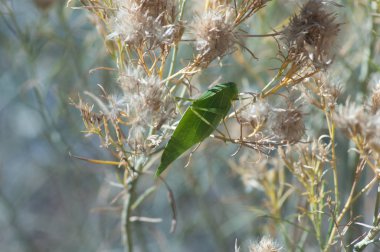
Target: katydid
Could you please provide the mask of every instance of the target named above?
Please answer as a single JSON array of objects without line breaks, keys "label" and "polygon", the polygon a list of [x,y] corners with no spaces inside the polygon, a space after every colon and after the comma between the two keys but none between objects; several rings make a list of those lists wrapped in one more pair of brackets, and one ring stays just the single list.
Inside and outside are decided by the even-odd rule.
[{"label": "katydid", "polygon": [[236,84],[231,82],[217,85],[213,87],[201,95],[201,97],[194,101],[185,112],[164,150],[161,159],[161,163],[156,172],[156,176],[158,176],[175,160],[186,151],[194,145],[201,142],[208,137],[217,127],[221,121],[227,114],[231,107],[232,101],[238,97],[238,90]]}]

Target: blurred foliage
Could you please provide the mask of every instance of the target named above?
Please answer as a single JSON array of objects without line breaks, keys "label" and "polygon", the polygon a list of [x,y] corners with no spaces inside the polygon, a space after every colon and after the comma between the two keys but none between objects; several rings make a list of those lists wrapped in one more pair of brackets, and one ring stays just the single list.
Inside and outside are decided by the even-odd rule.
[{"label": "blurred foliage", "polygon": [[[51,0],[51,6],[48,0],[0,0],[0,192],[0,245],[2,251],[121,251],[119,209],[110,207],[110,197],[118,191],[110,183],[115,180],[111,168],[99,165],[95,166],[69,158],[69,152],[83,156],[99,159],[108,159],[107,153],[98,149],[99,142],[91,138],[85,138],[81,132],[83,128],[79,112],[69,104],[69,98],[77,99],[78,93],[88,90],[95,93],[99,92],[96,84],[100,83],[108,90],[115,88],[115,77],[107,71],[97,71],[90,74],[92,68],[112,65],[102,41],[85,10],[67,9],[65,1]],[[178,211],[178,225],[175,234],[169,234],[170,218],[164,187],[144,204],[152,208],[141,208],[141,215],[162,217],[164,221],[160,224],[134,224],[134,235],[140,249],[135,251],[233,251],[236,238],[244,249],[248,243],[263,236],[265,219],[251,210],[263,196],[259,191],[247,191],[238,177],[231,172],[224,158],[235,151],[234,147],[203,144],[193,156],[191,168],[181,169],[183,164],[176,163],[167,180],[175,194]],[[361,100],[367,93],[367,85],[379,70],[378,15],[371,15],[370,0],[341,0],[340,17],[344,25],[339,38],[340,44],[332,73],[344,86],[346,95]],[[253,60],[239,51],[227,58],[222,67],[212,67],[197,78],[199,83],[213,83],[215,76],[238,83],[242,90],[260,90],[273,74],[272,67],[280,65],[276,59],[277,44],[269,38],[251,39],[247,45],[260,60]],[[248,33],[261,34],[280,29],[299,5],[293,0],[273,0],[264,11],[255,16],[251,27],[247,27]],[[355,153],[339,152],[342,188],[353,176]],[[359,206],[364,209],[372,209],[371,193]],[[320,119],[310,116],[309,125],[319,125]],[[346,140],[339,138],[339,146],[350,146]],[[180,58],[189,58],[189,52],[180,51]],[[359,225],[353,239],[364,230]],[[370,219],[373,213],[368,213],[363,219]],[[151,183],[152,178],[144,178]],[[357,212],[361,209],[351,209]]]}]

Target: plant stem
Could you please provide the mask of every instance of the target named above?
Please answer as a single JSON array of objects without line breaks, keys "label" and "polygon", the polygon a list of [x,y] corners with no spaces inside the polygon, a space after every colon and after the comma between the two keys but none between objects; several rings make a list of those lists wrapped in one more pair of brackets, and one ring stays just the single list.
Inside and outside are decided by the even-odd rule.
[{"label": "plant stem", "polygon": [[352,185],[350,194],[342,210],[337,218],[336,217],[335,223],[328,237],[328,238],[327,242],[323,251],[325,252],[329,251],[329,249],[335,237],[335,233],[336,233],[338,227],[337,227],[342,220],[345,214],[350,208],[350,207],[356,199],[354,196],[355,189],[358,182],[361,171],[366,163],[363,159],[358,165],[356,168],[355,177],[355,178]]},{"label": "plant stem", "polygon": [[353,250],[354,252],[358,252],[362,251],[370,244],[378,240],[379,239],[375,239],[380,232],[380,218],[378,210],[379,210],[380,196],[380,182],[378,179],[378,184],[377,195],[376,200],[374,217],[373,226],[366,236],[359,242],[354,245],[354,249]]},{"label": "plant stem", "polygon": [[[174,68],[178,51],[178,44],[176,44],[173,50],[173,52],[172,59],[171,59],[167,81],[166,80],[165,86],[168,86],[170,80],[169,77],[173,74],[174,70]],[[180,7],[180,11],[179,15],[178,20],[181,21],[184,13],[184,8],[187,0],[183,0]]]},{"label": "plant stem", "polygon": [[338,211],[340,206],[339,186],[338,181],[337,165],[335,145],[335,126],[333,121],[332,120],[333,115],[333,111],[330,110],[329,113],[328,118],[326,118],[328,123],[329,123],[329,130],[331,141],[331,145],[332,157],[331,164],[333,172],[334,187],[335,201],[336,206],[335,207],[336,211]]},{"label": "plant stem", "polygon": [[373,186],[378,179],[377,176],[377,174],[368,184],[353,197],[352,202],[355,202],[363,193],[368,191]]},{"label": "plant stem", "polygon": [[124,190],[128,190],[124,199],[123,209],[121,215],[121,226],[122,240],[124,247],[124,251],[127,252],[133,252],[133,241],[131,229],[131,223],[129,220],[131,213],[133,202],[133,195],[134,189],[137,179],[137,177],[130,182],[129,187],[129,188]]},{"label": "plant stem", "polygon": [[129,220],[131,209],[131,194],[128,192],[125,197],[123,207],[121,219],[122,219],[121,231],[122,233],[122,238],[125,252],[132,252],[133,250],[133,243],[131,235],[130,221]]}]

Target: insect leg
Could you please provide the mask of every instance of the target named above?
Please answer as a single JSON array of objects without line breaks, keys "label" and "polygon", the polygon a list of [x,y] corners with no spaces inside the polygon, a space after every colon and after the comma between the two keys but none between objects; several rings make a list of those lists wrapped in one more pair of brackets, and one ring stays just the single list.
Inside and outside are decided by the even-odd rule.
[{"label": "insect leg", "polygon": [[200,142],[190,153],[188,159],[187,164],[186,162],[185,168],[186,168],[190,165],[191,159],[192,156],[194,152],[198,149],[202,142]]}]

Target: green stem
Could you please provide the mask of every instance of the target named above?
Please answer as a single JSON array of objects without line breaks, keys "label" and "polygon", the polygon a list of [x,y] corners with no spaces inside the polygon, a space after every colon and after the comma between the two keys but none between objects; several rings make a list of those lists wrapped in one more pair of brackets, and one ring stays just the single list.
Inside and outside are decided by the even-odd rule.
[{"label": "green stem", "polygon": [[123,207],[121,219],[122,221],[121,229],[122,234],[122,238],[125,252],[132,252],[133,250],[133,243],[131,229],[129,218],[130,218],[132,204],[131,203],[131,194],[130,190],[129,190],[125,197]]},{"label": "green stem", "polygon": [[129,221],[131,215],[133,204],[134,199],[133,199],[135,187],[136,183],[137,183],[138,177],[136,178],[132,178],[132,181],[129,183],[128,188],[125,188],[126,192],[126,195],[124,199],[123,207],[121,215],[121,228],[122,238],[124,249],[125,252],[133,252],[133,239],[131,229],[131,224],[130,219]]},{"label": "green stem", "polygon": [[333,170],[334,190],[335,197],[335,201],[336,207],[335,205],[336,212],[337,212],[340,206],[339,186],[338,182],[339,182],[338,178],[337,167],[336,153],[335,146],[335,126],[333,121],[331,120],[333,116],[333,111],[330,110],[329,117],[326,121],[330,122],[330,130],[331,144],[332,156],[331,165]]},{"label": "green stem", "polygon": [[325,247],[323,251],[325,252],[329,251],[329,249],[332,244],[335,237],[335,233],[336,233],[338,228],[337,226],[342,220],[346,213],[350,208],[354,202],[357,198],[353,196],[358,182],[360,173],[366,163],[364,160],[358,164],[356,168],[355,176],[348,199],[347,199],[345,204],[342,210],[339,215],[334,222],[333,226],[330,233],[329,233],[327,241]]}]

